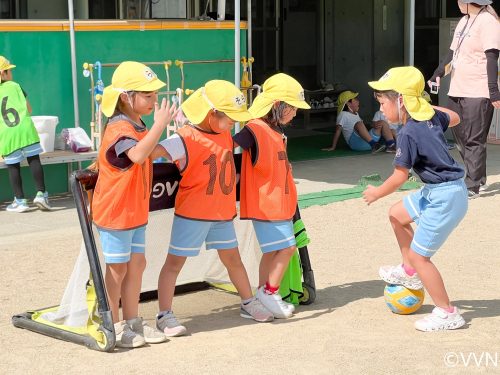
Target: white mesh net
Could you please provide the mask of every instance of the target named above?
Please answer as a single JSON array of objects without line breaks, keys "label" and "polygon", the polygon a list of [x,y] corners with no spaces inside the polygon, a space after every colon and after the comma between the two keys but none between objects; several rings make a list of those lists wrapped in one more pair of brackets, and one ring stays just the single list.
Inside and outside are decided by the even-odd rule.
[{"label": "white mesh net", "polygon": [[[43,313],[42,318],[54,323],[71,327],[86,327],[89,316],[87,304],[87,284],[89,277],[90,269],[86,251],[82,242],[81,250],[57,311]],[[142,292],[157,291],[158,276],[165,260],[170,239],[170,230],[174,216],[172,209],[151,212],[146,232],[146,252],[147,266],[143,276]],[[207,250],[203,248],[199,256],[188,258],[177,280],[177,285],[183,285],[196,282],[206,282],[218,284],[230,284],[229,278],[226,269],[220,261],[216,250]],[[256,288],[258,281],[258,272],[261,252],[250,221],[241,221],[237,219],[234,222],[242,260],[247,270],[251,286]],[[105,266],[103,260],[97,231],[93,230],[100,259],[101,267],[104,274]]]}]

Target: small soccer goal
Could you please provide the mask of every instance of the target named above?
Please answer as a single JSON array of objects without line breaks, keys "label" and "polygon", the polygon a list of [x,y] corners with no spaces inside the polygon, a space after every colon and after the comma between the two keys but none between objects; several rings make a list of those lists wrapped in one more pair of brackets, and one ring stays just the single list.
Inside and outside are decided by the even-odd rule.
[{"label": "small soccer goal", "polygon": [[[71,179],[71,186],[82,231],[83,240],[78,258],[59,305],[53,307],[30,310],[12,317],[13,326],[26,329],[60,339],[84,345],[92,349],[102,351],[113,351],[115,344],[115,336],[112,318],[106,295],[103,273],[104,264],[96,230],[92,224],[89,208],[89,198],[97,180],[97,173],[87,170],[73,172]],[[146,232],[146,252],[147,266],[143,276],[141,300],[156,299],[158,275],[165,260],[173,217],[173,209],[175,198],[181,177],[175,165],[167,163],[156,163],[153,169],[153,179],[149,220]],[[176,293],[213,287],[234,291],[226,270],[220,261],[216,251],[206,251],[202,250],[199,256],[188,259],[177,280]],[[287,284],[288,288],[280,291],[283,298],[304,304],[312,304],[316,295],[315,283],[307,248],[307,237],[298,209],[295,216],[297,245],[302,245],[292,260],[285,278],[290,277],[289,273],[296,273],[297,268],[302,274],[302,281]],[[258,272],[261,253],[250,221],[241,221],[235,218],[235,226],[241,257],[247,270],[252,287],[256,289],[258,282]],[[236,154],[237,171],[241,163],[241,158]]]}]

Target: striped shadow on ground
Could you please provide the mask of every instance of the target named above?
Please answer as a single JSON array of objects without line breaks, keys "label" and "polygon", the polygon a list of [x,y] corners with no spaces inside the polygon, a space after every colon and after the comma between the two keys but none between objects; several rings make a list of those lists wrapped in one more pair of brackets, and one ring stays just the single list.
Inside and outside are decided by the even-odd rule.
[{"label": "striped shadow on ground", "polygon": [[[298,201],[299,208],[301,209],[316,205],[325,205],[336,202],[352,199],[360,198],[367,185],[370,184],[376,186],[380,186],[383,182],[379,174],[371,174],[373,175],[364,176],[360,179],[357,185],[351,188],[345,188],[300,195]],[[418,182],[411,178],[400,187],[399,191],[413,190],[421,187],[422,183]]]}]

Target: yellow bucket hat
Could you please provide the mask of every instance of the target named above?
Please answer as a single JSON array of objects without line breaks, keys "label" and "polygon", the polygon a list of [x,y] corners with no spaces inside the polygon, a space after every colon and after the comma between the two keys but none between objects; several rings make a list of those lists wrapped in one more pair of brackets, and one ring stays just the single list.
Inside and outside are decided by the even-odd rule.
[{"label": "yellow bucket hat", "polygon": [[279,73],[272,76],[265,81],[262,87],[262,91],[255,99],[249,110],[253,117],[254,118],[260,118],[269,113],[274,102],[278,101],[282,101],[294,107],[304,109],[310,109],[309,104],[305,101],[304,90],[298,81],[286,74],[282,73]]},{"label": "yellow bucket hat", "polygon": [[12,65],[9,60],[4,57],[5,56],[0,56],[0,72],[7,70],[12,69],[16,67],[16,65]]},{"label": "yellow bucket hat", "polygon": [[385,91],[392,90],[397,92],[402,95],[405,108],[413,119],[420,121],[430,120],[435,114],[434,110],[427,100],[422,95],[424,90],[425,84],[423,75],[417,68],[410,66],[398,67],[389,69],[378,81],[372,81],[368,83],[372,88],[378,91]]},{"label": "yellow bucket hat", "polygon": [[166,85],[164,82],[158,79],[157,75],[148,67],[142,63],[131,61],[125,61],[120,64],[113,73],[111,85],[107,86],[104,90],[102,98],[102,111],[106,117],[112,116],[115,110],[117,103],[120,94],[129,91],[142,91],[149,92],[158,90]]},{"label": "yellow bucket hat", "polygon": [[246,107],[246,101],[245,97],[242,93],[233,83],[223,80],[210,80],[202,87],[197,90],[186,99],[181,106],[182,110],[189,121],[193,124],[200,124],[206,117],[210,110],[214,109],[223,113],[235,121],[241,122],[250,120],[252,118]]},{"label": "yellow bucket hat", "polygon": [[349,91],[344,91],[338,96],[337,103],[337,113],[340,114],[343,110],[347,102],[355,98],[360,94],[355,92]]}]

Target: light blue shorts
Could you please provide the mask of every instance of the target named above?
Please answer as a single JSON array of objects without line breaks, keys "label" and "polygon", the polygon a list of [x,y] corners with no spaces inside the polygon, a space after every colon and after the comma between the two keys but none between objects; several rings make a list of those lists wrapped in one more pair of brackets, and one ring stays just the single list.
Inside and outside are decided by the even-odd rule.
[{"label": "light blue shorts", "polygon": [[467,190],[464,180],[459,180],[435,184],[427,184],[420,190],[405,197],[403,201],[406,210],[417,225],[412,242],[410,246],[413,251],[425,257],[432,257],[443,244],[454,229],[464,217],[467,211],[468,205]]},{"label": "light blue shorts", "polygon": [[97,228],[100,239],[105,262],[106,264],[115,263],[125,263],[129,262],[132,253],[145,253],[145,243],[146,225],[138,228],[130,230],[109,230],[101,228]]},{"label": "light blue shorts", "polygon": [[[352,150],[357,151],[370,151],[371,147],[369,143],[367,142],[354,130],[348,142],[348,144]],[[372,138],[375,142],[379,141],[381,136],[376,134],[374,129],[370,129],[369,133]]]},{"label": "light blue shorts", "polygon": [[259,243],[262,253],[268,253],[274,251],[281,250],[296,245],[295,235],[294,234],[293,223],[291,220],[287,221],[275,221],[273,222],[252,220],[257,239]]},{"label": "light blue shorts", "polygon": [[34,144],[30,145],[17,150],[8,155],[2,157],[7,165],[16,164],[21,162],[26,158],[41,154],[43,150],[39,142]]},{"label": "light blue shorts", "polygon": [[189,257],[197,256],[200,252],[200,249],[204,242],[207,249],[223,250],[232,249],[238,247],[238,242],[234,227],[233,221],[206,221],[186,219],[178,216],[174,216],[168,253],[178,256]]}]

